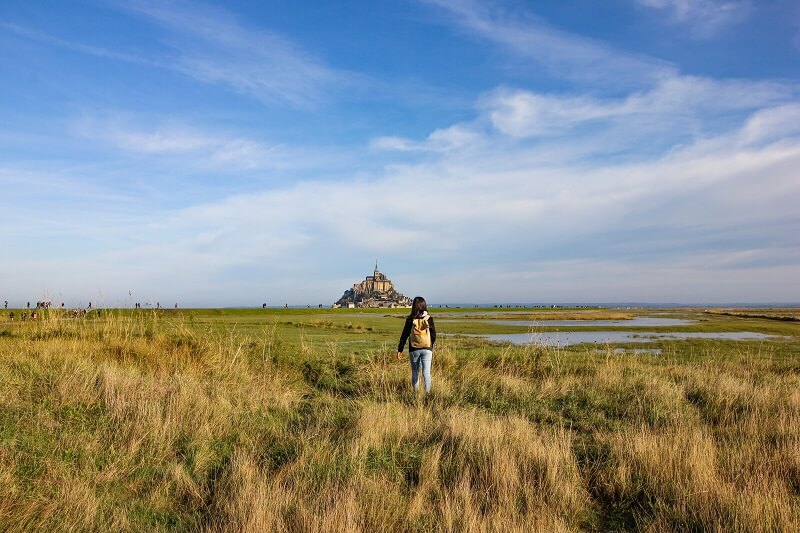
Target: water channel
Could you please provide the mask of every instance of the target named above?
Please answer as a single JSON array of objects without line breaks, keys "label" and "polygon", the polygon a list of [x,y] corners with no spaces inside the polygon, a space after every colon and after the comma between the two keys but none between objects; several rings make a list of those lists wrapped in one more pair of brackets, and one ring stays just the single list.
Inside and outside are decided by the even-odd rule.
[{"label": "water channel", "polygon": [[[529,333],[481,334],[471,335],[497,342],[510,342],[514,344],[541,344],[551,346],[567,346],[585,343],[601,345],[619,343],[645,343],[664,340],[709,339],[736,340],[762,340],[772,337],[766,334],[753,332],[664,332],[640,330],[636,331],[629,331],[618,329],[602,331],[582,331],[583,328],[594,327],[624,328],[629,327],[644,328],[675,327],[696,324],[695,320],[681,319],[654,316],[650,317],[637,317],[625,320],[494,320],[475,320],[478,322],[496,325],[513,326],[524,326],[532,329]],[[536,331],[536,328],[570,328],[562,331]]]},{"label": "water channel", "polygon": [[481,322],[495,324],[514,326],[524,326],[534,328],[538,326],[547,327],[646,327],[661,327],[682,326],[697,323],[693,320],[656,317],[635,317],[637,318],[622,320],[540,320],[536,321],[524,320],[481,320]]},{"label": "water channel", "polygon": [[497,342],[510,342],[514,344],[541,344],[551,346],[566,346],[584,343],[604,344],[623,343],[645,343],[664,340],[707,339],[745,340],[763,340],[771,337],[770,335],[753,332],[672,332],[666,333],[622,331],[560,331],[558,332],[545,332],[502,334],[490,334],[470,335]]}]

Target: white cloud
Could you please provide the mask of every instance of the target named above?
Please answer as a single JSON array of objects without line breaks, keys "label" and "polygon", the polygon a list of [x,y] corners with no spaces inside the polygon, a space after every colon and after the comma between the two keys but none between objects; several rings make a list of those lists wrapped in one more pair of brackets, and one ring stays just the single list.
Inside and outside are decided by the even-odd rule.
[{"label": "white cloud", "polygon": [[[599,300],[798,299],[800,294],[790,291],[798,272],[800,221],[795,207],[800,201],[800,133],[779,118],[797,112],[794,104],[781,109],[758,110],[737,127],[658,156],[635,162],[596,161],[588,167],[569,157],[571,138],[560,145],[564,156],[554,160],[546,147],[504,143],[502,136],[485,137],[474,150],[439,151],[436,161],[391,168],[384,176],[335,182],[303,181],[247,195],[228,196],[186,208],[154,211],[143,199],[128,205],[124,220],[111,218],[117,202],[87,218],[58,204],[48,201],[34,178],[1,178],[10,206],[26,191],[37,194],[54,220],[72,221],[64,237],[102,241],[102,251],[82,257],[85,271],[31,255],[23,276],[33,287],[52,279],[94,295],[100,287],[112,302],[124,297],[128,288],[147,287],[155,300],[239,305],[254,299],[333,302],[346,287],[335,284],[344,271],[352,273],[377,256],[407,292],[427,294],[434,300]],[[25,251],[26,225],[15,225],[15,235],[0,230],[0,246]],[[9,277],[20,262],[2,262],[0,275]],[[509,293],[505,274],[523,281]],[[202,142],[175,142],[176,150]],[[633,128],[627,128],[630,140],[641,134]],[[254,285],[262,288],[266,296],[254,296]],[[453,275],[452,264],[465,265]]]},{"label": "white cloud", "polygon": [[520,90],[516,91],[500,90],[484,101],[491,123],[501,132],[515,137],[542,136],[557,134],[565,131],[579,123],[612,116],[620,113],[619,105],[605,104],[589,97],[570,97],[542,95]]},{"label": "white cloud", "polygon": [[474,127],[464,124],[457,124],[450,127],[435,130],[422,142],[395,136],[383,136],[372,140],[370,144],[373,149],[393,151],[420,152],[443,152],[461,149],[471,146],[480,141],[482,135]]},{"label": "white cloud", "polygon": [[759,142],[779,140],[788,136],[794,136],[800,134],[800,103],[792,103],[761,110],[750,117],[741,132],[741,139],[744,144],[751,144]]},{"label": "white cloud", "polygon": [[698,37],[710,37],[725,27],[733,25],[742,21],[746,18],[752,8],[750,0],[635,0],[640,4],[652,8],[671,12],[672,22],[689,25]]},{"label": "white cloud", "polygon": [[637,86],[675,73],[675,67],[664,61],[615,49],[601,42],[554,28],[542,20],[528,14],[506,13],[494,3],[481,3],[474,0],[422,0],[427,3],[442,9],[458,27],[470,33],[498,44],[518,55],[545,67],[551,74],[569,79],[585,81],[614,86]]},{"label": "white cloud", "polygon": [[75,51],[80,53],[113,60],[159,68],[167,68],[166,64],[138,55],[110,50],[100,46],[89,45],[59,38],[40,31],[38,31],[15,24],[5,23],[0,23],[0,27],[4,28],[22,37],[48,44]]},{"label": "white cloud", "polygon": [[[567,95],[505,88],[485,93],[472,120],[444,124],[419,138],[376,137],[371,148],[409,153],[405,162],[371,173],[363,163],[331,166],[338,180],[287,171],[280,182],[267,180],[262,170],[304,164],[316,155],[226,130],[157,117],[91,116],[73,125],[82,138],[117,148],[101,162],[63,168],[56,162],[37,172],[0,169],[5,224],[0,226],[0,248],[15,253],[0,263],[0,278],[15,280],[11,292],[59,283],[80,296],[103,290],[113,302],[125,297],[128,288],[146,287],[152,300],[221,305],[260,302],[262,289],[268,300],[333,301],[376,256],[406,292],[430,294],[433,300],[595,300],[800,299],[796,282],[800,260],[800,180],[800,118],[795,87],[788,84],[682,76],[674,66],[558,30],[529,15],[504,13],[496,5],[454,0],[433,0],[459,29],[502,46],[530,62],[573,80],[590,80],[589,89]],[[343,76],[279,35],[250,29],[223,11],[141,1],[129,8],[161,26],[169,51],[156,66],[173,69],[204,82],[217,83],[262,100],[306,107],[317,102]],[[136,62],[137,58],[51,39],[52,44],[122,61]],[[224,185],[243,173],[254,178],[244,187]]]},{"label": "white cloud", "polygon": [[406,138],[394,136],[383,136],[372,140],[370,145],[373,149],[395,151],[421,151],[425,150],[425,145]]},{"label": "white cloud", "polygon": [[286,147],[259,141],[235,135],[209,131],[187,126],[181,123],[167,121],[154,125],[147,125],[131,117],[111,115],[107,116],[87,116],[73,123],[73,130],[82,137],[110,144],[125,152],[157,157],[177,156],[212,165],[217,168],[228,168],[236,170],[282,167],[288,165],[292,155]]},{"label": "white cloud", "polygon": [[[615,260],[616,248],[598,249],[596,235],[620,235],[627,252],[620,255],[630,258],[638,247],[656,256],[642,261],[636,273],[603,292],[596,289],[582,294],[608,299],[637,294],[642,299],[670,299],[651,268],[662,263],[661,247],[667,246],[669,234],[679,233],[666,252],[672,264],[683,261],[684,280],[694,286],[712,270],[733,268],[745,258],[758,264],[761,253],[753,253],[751,244],[731,243],[716,251],[718,236],[739,225],[766,229],[755,231],[754,239],[763,239],[769,231],[769,242],[790,242],[769,252],[779,264],[796,264],[800,245],[790,234],[800,226],[795,214],[800,186],[792,169],[800,165],[800,141],[744,151],[730,144],[711,153],[688,150],[674,152],[668,158],[634,165],[607,165],[591,170],[566,167],[541,169],[520,167],[508,172],[487,171],[498,159],[514,159],[514,152],[500,152],[480,167],[471,161],[449,160],[399,170],[380,180],[343,183],[302,183],[282,190],[232,198],[175,213],[158,232],[198,235],[198,239],[170,244],[154,254],[180,253],[185,264],[201,265],[210,273],[237,265],[280,263],[287,266],[313,262],[326,263],[326,257],[389,257],[393,261],[410,253],[434,264],[438,258],[471,266],[516,248],[515,256],[576,257],[585,265],[572,273],[591,273],[591,264]],[[494,287],[485,277],[472,278],[448,297],[477,298],[478,285]],[[624,238],[625,231],[642,227],[657,227],[666,233],[654,241],[647,231],[633,238]],[[519,299],[536,299],[536,280],[517,288]],[[565,279],[550,289],[552,294],[569,292],[573,279]],[[706,262],[702,255],[713,251],[723,257],[715,266]],[[685,227],[696,227],[692,241],[684,240],[679,234]],[[493,260],[483,267],[490,273],[502,267],[503,261]],[[424,290],[448,294],[429,281]],[[638,280],[646,290],[642,293],[630,288]],[[774,225],[783,221],[784,229],[773,234]],[[142,257],[139,251],[133,249],[131,257]],[[746,267],[757,273],[759,264]],[[203,250],[214,250],[210,259]],[[548,279],[553,271],[544,267]]]},{"label": "white cloud", "polygon": [[479,140],[480,136],[475,130],[467,126],[459,124],[443,129],[437,129],[429,135],[428,140],[431,145],[439,147],[446,150],[451,149],[462,148],[472,144]]},{"label": "white cloud", "polygon": [[[783,293],[771,280],[788,280],[797,274],[797,267],[790,265],[753,266],[731,269],[717,263],[719,256],[708,254],[688,262],[683,258],[666,258],[644,265],[613,258],[605,260],[553,260],[546,258],[539,260],[504,266],[499,269],[475,268],[466,267],[456,272],[439,275],[421,274],[402,278],[402,286],[425,287],[420,291],[432,302],[455,302],[439,295],[464,294],[464,287],[470,287],[470,298],[459,302],[571,303],[648,302],[715,303],[748,302],[791,302],[796,295]],[[625,300],[613,295],[633,295],[633,299]],[[475,284],[474,279],[481,279],[481,284]],[[732,294],[731,287],[737,287],[736,293]]]},{"label": "white cloud", "polygon": [[[453,257],[463,264],[481,263],[496,253],[529,249],[580,257],[583,262],[610,260],[615,251],[597,249],[595,234],[614,235],[632,249],[666,246],[674,234],[669,252],[670,261],[687,260],[683,268],[703,271],[700,251],[727,257],[713,268],[732,268],[746,257],[755,262],[766,257],[749,243],[735,241],[721,246],[717,241],[736,227],[747,227],[748,237],[760,242],[769,232],[771,262],[796,264],[800,245],[793,233],[800,225],[794,205],[800,200],[800,186],[794,169],[800,167],[800,137],[789,129],[746,148],[739,142],[758,124],[769,128],[769,119],[780,111],[758,111],[740,128],[673,150],[664,156],[635,163],[595,163],[591,168],[562,162],[542,166],[531,155],[537,148],[507,146],[493,138],[483,150],[464,152],[442,152],[439,162],[398,167],[381,179],[333,183],[303,183],[283,190],[227,200],[213,206],[211,220],[205,210],[189,210],[179,215],[188,228],[227,226],[215,246],[242,247],[241,233],[279,235],[289,242],[304,243],[293,257],[316,257],[346,249],[350,255],[405,255],[409,249],[424,258]],[[664,233],[653,240],[648,230],[630,240],[623,237],[628,230],[656,227]],[[680,232],[691,226],[697,229],[690,240]],[[654,279],[644,273],[639,276],[653,283]],[[275,215],[260,220],[260,212]],[[499,267],[491,260],[489,270]]]},{"label": "white cloud", "polygon": [[662,80],[652,90],[632,94],[623,99],[601,99],[585,96],[544,95],[522,90],[501,89],[487,95],[482,101],[482,106],[486,111],[492,124],[503,133],[516,137],[548,136],[563,133],[582,123],[636,116],[660,116],[666,126],[683,116],[712,116],[716,113],[747,110],[785,101],[792,96],[792,87],[774,83],[731,80],[721,81],[689,76],[671,76]]},{"label": "white cloud", "polygon": [[186,75],[201,81],[226,85],[240,92],[265,101],[276,101],[302,107],[313,105],[321,99],[325,90],[336,84],[348,84],[354,77],[325,66],[321,60],[277,33],[247,28],[225,10],[198,4],[155,2],[147,0],[139,0],[121,6],[154,21],[168,30],[167,40],[176,52],[173,67]]},{"label": "white cloud", "polygon": [[116,130],[111,133],[110,140],[120,147],[128,151],[141,152],[150,154],[181,153],[193,152],[214,147],[220,144],[218,140],[207,137],[200,137],[188,132],[173,130],[150,131],[146,132]]},{"label": "white cloud", "polygon": [[283,103],[298,107],[310,107],[323,99],[326,92],[334,87],[348,86],[353,87],[361,83],[355,74],[338,71],[325,65],[321,60],[277,33],[247,28],[225,10],[180,2],[153,2],[141,0],[118,5],[162,26],[167,32],[161,43],[168,46],[167,51],[157,59],[141,53],[135,54],[117,51],[101,46],[80,43],[9,23],[0,24],[4,28],[26,38],[98,57],[157,68],[172,70],[205,83],[219,84],[262,101]]}]

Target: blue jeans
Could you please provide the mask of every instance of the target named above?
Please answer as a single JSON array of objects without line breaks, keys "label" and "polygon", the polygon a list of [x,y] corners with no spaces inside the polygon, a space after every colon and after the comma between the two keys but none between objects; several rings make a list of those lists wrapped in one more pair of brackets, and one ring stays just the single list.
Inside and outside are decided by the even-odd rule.
[{"label": "blue jeans", "polygon": [[429,349],[422,349],[418,350],[410,351],[410,361],[412,373],[411,379],[414,390],[418,391],[418,381],[420,368],[422,369],[425,391],[426,393],[430,392],[431,386],[431,371],[432,351]]}]

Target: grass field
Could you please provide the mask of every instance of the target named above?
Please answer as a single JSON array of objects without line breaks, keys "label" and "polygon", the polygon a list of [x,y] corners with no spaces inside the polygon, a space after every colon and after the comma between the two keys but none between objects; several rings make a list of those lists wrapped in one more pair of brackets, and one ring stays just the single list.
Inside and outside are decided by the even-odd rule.
[{"label": "grass field", "polygon": [[758,331],[781,336],[768,341],[658,341],[662,354],[613,353],[612,347],[579,346],[566,349],[491,344],[459,333],[491,333],[505,328],[471,318],[468,308],[456,322],[442,322],[433,364],[434,390],[428,397],[410,392],[408,363],[394,360],[404,311],[370,310],[226,310],[110,312],[80,320],[65,319],[54,313],[34,322],[11,322],[0,316],[0,530],[105,531],[199,530],[204,531],[636,531],[800,531],[800,323],[688,310],[671,311],[671,316],[695,318],[698,323],[670,330],[692,331]]}]

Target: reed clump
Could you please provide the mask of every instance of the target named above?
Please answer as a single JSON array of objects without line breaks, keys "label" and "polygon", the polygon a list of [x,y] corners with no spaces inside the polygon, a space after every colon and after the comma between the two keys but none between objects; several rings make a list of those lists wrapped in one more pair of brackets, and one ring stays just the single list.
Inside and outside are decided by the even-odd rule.
[{"label": "reed clump", "polygon": [[40,321],[6,327],[0,338],[0,529],[8,531],[48,530],[147,531],[454,531],[707,530],[800,531],[800,372],[795,363],[753,346],[728,353],[695,353],[690,357],[558,351],[545,347],[498,347],[463,350],[456,340],[442,338],[434,360],[434,391],[427,398],[409,391],[407,362],[395,362],[390,347],[354,354],[331,342],[286,342],[272,328],[256,334],[205,329],[181,320],[143,311],[73,320],[55,315]]}]

